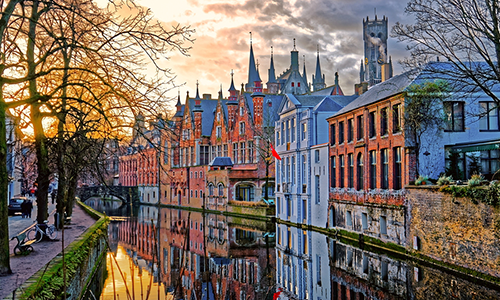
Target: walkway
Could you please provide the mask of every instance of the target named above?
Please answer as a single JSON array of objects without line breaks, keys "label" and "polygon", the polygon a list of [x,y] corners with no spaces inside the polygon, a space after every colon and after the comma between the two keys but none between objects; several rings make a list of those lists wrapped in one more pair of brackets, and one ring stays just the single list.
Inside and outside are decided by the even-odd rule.
[{"label": "walkway", "polygon": [[[62,233],[60,230],[56,241],[44,241],[33,245],[34,251],[30,255],[24,256],[17,256],[13,255],[13,250],[17,242],[15,240],[10,242],[10,263],[13,274],[8,276],[0,277],[0,299],[12,299],[12,293],[23,283],[41,269],[62,251]],[[86,213],[79,205],[75,204],[73,212],[71,224],[66,226],[64,232],[64,247],[66,247],[95,223],[95,220]],[[9,217],[9,237],[13,237],[33,224],[36,214],[36,209],[33,209],[32,219],[24,219],[19,215]],[[54,205],[49,205],[49,211],[53,211],[55,207]],[[49,220],[52,224],[54,220],[52,215]]]}]

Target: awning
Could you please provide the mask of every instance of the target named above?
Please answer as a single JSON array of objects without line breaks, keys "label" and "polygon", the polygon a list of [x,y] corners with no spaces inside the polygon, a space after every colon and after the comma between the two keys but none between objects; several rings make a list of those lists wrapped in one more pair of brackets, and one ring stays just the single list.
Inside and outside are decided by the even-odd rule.
[{"label": "awning", "polygon": [[472,152],[481,151],[492,150],[496,150],[500,149],[500,140],[497,140],[493,141],[483,142],[477,143],[473,143],[463,144],[452,146],[446,149],[453,153],[461,153]]}]

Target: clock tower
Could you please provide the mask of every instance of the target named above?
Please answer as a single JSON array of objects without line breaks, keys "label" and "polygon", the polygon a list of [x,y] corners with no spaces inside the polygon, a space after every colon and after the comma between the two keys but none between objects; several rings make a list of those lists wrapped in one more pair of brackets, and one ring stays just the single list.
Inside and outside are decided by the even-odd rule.
[{"label": "clock tower", "polygon": [[363,29],[364,51],[364,59],[363,63],[364,67],[363,81],[366,81],[371,86],[381,82],[384,76],[383,75],[384,70],[392,69],[392,66],[389,66],[389,61],[387,53],[388,24],[388,20],[385,16],[381,19],[378,19],[376,14],[374,20],[369,20],[369,18],[363,19]]}]

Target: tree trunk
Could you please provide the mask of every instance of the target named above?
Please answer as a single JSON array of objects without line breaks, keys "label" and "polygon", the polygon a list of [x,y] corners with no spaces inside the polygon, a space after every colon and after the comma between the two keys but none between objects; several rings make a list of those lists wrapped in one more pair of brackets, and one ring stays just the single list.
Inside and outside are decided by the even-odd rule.
[{"label": "tree trunk", "polygon": [[37,89],[37,84],[35,76],[36,72],[35,51],[36,28],[39,17],[38,7],[39,1],[34,0],[32,4],[32,10],[31,17],[29,21],[29,27],[27,49],[27,60],[29,84],[29,95],[32,101],[31,110],[31,117],[34,131],[38,173],[37,180],[37,219],[38,224],[43,224],[48,217],[48,192],[50,171],[48,165],[48,156],[47,141],[43,127],[43,115],[40,109],[43,103],[42,98]]},{"label": "tree trunk", "polygon": [[3,91],[0,87],[0,275],[11,274],[9,254],[9,238],[8,215],[8,192],[7,194],[8,184],[7,159],[6,121],[5,103],[3,100]]},{"label": "tree trunk", "polygon": [[[9,251],[8,209],[8,201],[9,201],[7,192],[8,186],[7,157],[6,122],[6,110],[3,95],[3,90],[4,84],[0,77],[0,159],[0,276],[10,274],[12,273],[10,266]],[[15,8],[20,0],[10,0],[3,10],[0,20],[0,44],[3,44],[4,40],[3,38],[11,16]],[[0,63],[5,63],[5,54],[0,52],[1,59]],[[2,65],[0,69],[0,75],[3,75],[4,69]]]}]

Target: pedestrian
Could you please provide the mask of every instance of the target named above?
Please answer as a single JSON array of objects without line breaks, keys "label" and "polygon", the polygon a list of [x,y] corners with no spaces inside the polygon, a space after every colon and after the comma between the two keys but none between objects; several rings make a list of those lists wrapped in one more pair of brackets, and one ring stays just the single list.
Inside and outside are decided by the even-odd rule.
[{"label": "pedestrian", "polygon": [[21,204],[21,208],[22,218],[28,217],[27,216],[27,210],[28,204],[28,200],[25,199]]},{"label": "pedestrian", "polygon": [[30,200],[29,199],[26,207],[27,214],[27,218],[30,218],[31,220],[31,215],[33,207],[32,201]]},{"label": "pedestrian", "polygon": [[55,203],[56,193],[54,189],[51,194],[52,205],[53,204]]}]

